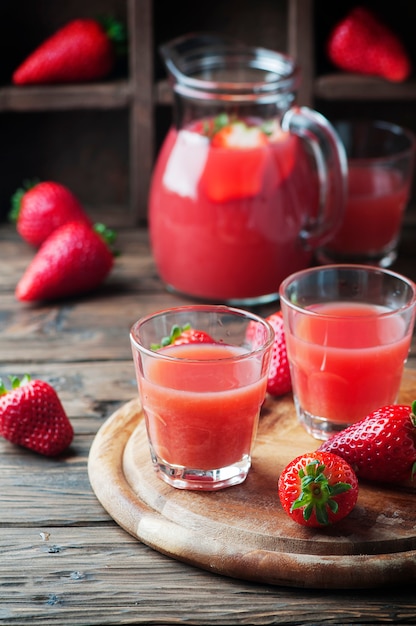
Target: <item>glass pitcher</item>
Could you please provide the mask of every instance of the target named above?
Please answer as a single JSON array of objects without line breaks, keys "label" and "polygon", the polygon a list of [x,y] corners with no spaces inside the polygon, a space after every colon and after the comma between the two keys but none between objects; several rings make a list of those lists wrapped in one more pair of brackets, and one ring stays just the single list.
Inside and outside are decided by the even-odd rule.
[{"label": "glass pitcher", "polygon": [[231,39],[203,33],[183,36],[162,46],[161,51],[174,95],[173,122],[159,153],[152,176],[149,198],[149,230],[152,252],[160,276],[168,289],[196,299],[242,305],[253,305],[272,301],[278,298],[279,285],[286,276],[311,264],[314,250],[332,236],[342,220],[346,196],[347,162],[343,146],[332,126],[323,116],[309,108],[296,106],[295,99],[301,72],[291,57],[274,51],[247,46]]}]

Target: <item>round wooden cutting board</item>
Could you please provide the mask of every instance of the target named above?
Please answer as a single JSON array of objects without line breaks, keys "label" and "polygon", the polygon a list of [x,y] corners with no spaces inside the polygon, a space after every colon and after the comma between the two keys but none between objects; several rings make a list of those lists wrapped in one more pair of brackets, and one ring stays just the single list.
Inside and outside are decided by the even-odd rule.
[{"label": "round wooden cutting board", "polygon": [[[268,398],[263,407],[249,475],[243,484],[215,492],[191,492],[172,488],[158,478],[152,467],[145,429],[144,417],[138,399],[133,400],[116,411],[98,431],[90,451],[88,468],[91,485],[99,501],[115,521],[130,534],[161,553],[212,572],[237,578],[272,584],[312,588],[373,588],[416,582],[416,491],[402,490],[361,482],[357,505],[349,516],[332,527],[321,529],[310,529],[297,525],[284,513],[277,496],[277,479],[284,466],[297,455],[316,449],[320,443],[307,434],[297,421],[292,399],[289,395],[280,399]],[[404,376],[399,402],[409,405],[416,397],[416,371],[406,370]]]}]

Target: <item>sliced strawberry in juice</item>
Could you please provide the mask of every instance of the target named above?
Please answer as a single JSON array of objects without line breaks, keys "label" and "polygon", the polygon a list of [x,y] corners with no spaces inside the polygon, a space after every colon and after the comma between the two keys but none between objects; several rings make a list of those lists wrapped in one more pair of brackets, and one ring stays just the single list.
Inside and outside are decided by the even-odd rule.
[{"label": "sliced strawberry in juice", "polygon": [[255,196],[261,191],[265,163],[267,156],[267,135],[258,127],[250,127],[242,122],[235,122],[224,127],[212,137],[208,157],[200,184],[203,191],[208,198],[215,202],[224,202],[230,200]]}]

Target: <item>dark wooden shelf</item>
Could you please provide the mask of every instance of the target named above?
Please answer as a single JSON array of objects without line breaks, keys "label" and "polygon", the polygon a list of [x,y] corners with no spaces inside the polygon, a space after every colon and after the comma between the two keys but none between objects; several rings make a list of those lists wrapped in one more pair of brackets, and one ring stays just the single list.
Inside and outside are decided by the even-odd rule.
[{"label": "dark wooden shelf", "polygon": [[402,83],[394,83],[374,77],[364,76],[356,74],[348,74],[332,73],[316,77],[314,85],[314,94],[315,98],[331,100],[347,100],[355,101],[364,99],[367,101],[409,101],[416,100],[416,80],[412,80]]},{"label": "dark wooden shelf", "polygon": [[[62,160],[65,166],[82,167],[78,174],[64,170],[64,177],[77,181],[86,176],[85,171],[90,167],[94,170],[89,178],[95,182],[97,193],[91,197],[102,198],[101,184],[112,179],[117,193],[105,199],[110,203],[126,203],[126,223],[138,224],[146,222],[148,194],[151,174],[163,131],[158,107],[172,107],[172,91],[161,69],[157,47],[162,42],[191,30],[218,29],[253,44],[283,50],[295,57],[302,71],[302,81],[298,96],[298,104],[316,107],[318,100],[324,114],[341,103],[354,107],[363,100],[371,107],[373,102],[384,103],[386,108],[416,101],[416,80],[395,84],[379,79],[337,72],[317,73],[317,25],[321,24],[325,7],[313,0],[281,0],[271,3],[266,0],[254,8],[249,0],[213,1],[209,15],[192,13],[190,0],[184,1],[184,15],[178,15],[168,0],[95,0],[86,9],[81,0],[73,0],[55,12],[53,0],[44,0],[30,4],[32,12],[26,23],[31,46],[33,39],[31,23],[41,21],[44,36],[54,28],[57,22],[85,13],[102,11],[111,6],[117,8],[126,20],[129,40],[128,60],[116,78],[96,83],[77,85],[18,87],[7,84],[9,75],[22,55],[21,41],[14,32],[22,26],[18,0],[7,15],[11,32],[3,42],[7,67],[3,68],[0,90],[0,113],[12,147],[9,157],[10,162],[0,185],[1,199],[9,198],[21,176],[30,176],[40,163],[47,174],[50,170],[49,159],[59,160],[62,155],[34,152],[44,127],[33,129],[38,123],[45,125],[45,134],[56,131],[57,125],[51,129],[48,118],[67,115],[75,146],[73,156]],[[98,125],[102,139],[96,152],[110,163],[110,169],[103,172],[95,155],[90,165],[81,159],[80,152],[94,149],[87,143],[81,145],[90,121],[85,119],[87,115]],[[107,132],[117,126],[121,129],[116,139],[119,145],[123,141],[128,153],[127,165],[123,150],[115,171],[111,151],[114,147],[114,136]],[[22,159],[28,129],[21,113],[25,114],[31,137],[27,142],[33,158],[26,151]],[[72,111],[81,119],[80,125],[73,121]],[[33,124],[31,113],[42,113]],[[112,120],[101,121],[107,111]],[[127,197],[120,202],[121,195]]]},{"label": "dark wooden shelf", "polygon": [[131,103],[133,90],[129,80],[120,80],[112,82],[96,84],[53,86],[36,86],[18,87],[8,86],[0,88],[0,112],[9,111],[45,111],[79,109],[102,109],[125,108]]}]

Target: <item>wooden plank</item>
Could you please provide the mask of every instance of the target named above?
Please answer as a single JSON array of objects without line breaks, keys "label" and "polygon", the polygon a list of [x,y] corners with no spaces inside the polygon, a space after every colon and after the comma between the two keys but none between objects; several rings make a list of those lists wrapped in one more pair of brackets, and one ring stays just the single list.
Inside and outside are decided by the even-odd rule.
[{"label": "wooden plank", "polygon": [[121,80],[83,85],[66,85],[14,87],[6,86],[0,88],[0,112],[62,111],[80,109],[107,109],[124,108],[129,105],[132,98],[131,88],[128,80]]},{"label": "wooden plank", "polygon": [[289,0],[288,7],[288,53],[294,57],[301,70],[301,84],[298,92],[297,101],[298,105],[314,107],[314,91],[315,69],[314,58],[315,54],[314,43],[314,4],[313,0]]},{"label": "wooden plank", "polygon": [[133,96],[133,100],[130,109],[130,181],[131,215],[132,223],[137,225],[146,221],[147,217],[147,202],[151,174],[154,161],[156,148],[155,143],[153,85],[154,76],[153,59],[153,8],[151,0],[128,0],[129,26],[130,30],[129,35],[130,45],[129,49],[130,81]]},{"label": "wooden plank", "polygon": [[[69,417],[96,418],[99,426],[98,420],[107,417],[114,411],[116,407],[132,399],[137,393],[137,387],[132,357],[130,353],[128,360],[115,362],[111,361],[95,361],[60,363],[54,362],[52,368],[50,362],[30,362],[15,364],[0,362],[0,378],[7,382],[8,375],[14,375],[20,377],[27,373],[34,379],[38,378],[47,382],[52,385],[58,394]],[[98,425],[94,421],[94,426],[85,432],[95,433]]]},{"label": "wooden plank", "polygon": [[416,80],[411,80],[401,83],[391,83],[380,78],[340,72],[322,75],[315,80],[315,97],[333,101],[337,100],[352,101],[391,101],[395,102],[404,101],[410,102],[415,100],[416,96]]},{"label": "wooden plank", "polygon": [[[118,527],[109,525],[61,528],[42,526],[25,528],[2,528],[0,535],[0,580],[7,581],[7,593],[2,593],[0,620],[6,624],[54,624],[58,625],[153,624],[243,625],[298,624],[321,623],[322,619],[338,624],[352,623],[359,619],[360,623],[416,623],[416,609],[409,587],[384,590],[382,597],[375,591],[360,592],[342,591],[324,595],[320,592],[270,587],[216,576],[165,557],[133,539]],[[123,579],[123,584],[114,585],[115,578]]]}]

